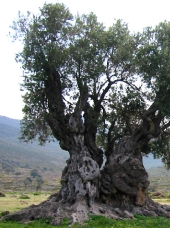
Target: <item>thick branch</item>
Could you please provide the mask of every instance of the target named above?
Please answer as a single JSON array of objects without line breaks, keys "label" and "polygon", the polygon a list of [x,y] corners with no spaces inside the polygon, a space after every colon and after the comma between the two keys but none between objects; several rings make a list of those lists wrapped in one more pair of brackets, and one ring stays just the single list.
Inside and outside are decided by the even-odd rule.
[{"label": "thick branch", "polygon": [[118,82],[123,81],[123,79],[116,79],[118,80],[110,81],[106,87],[103,91],[101,95],[99,100],[100,104],[101,104],[104,99],[106,94],[107,94],[110,89],[112,85]]},{"label": "thick branch", "polygon": [[82,80],[82,79],[77,80],[79,81],[78,85],[80,93],[79,99],[77,103],[74,111],[74,115],[78,117],[80,116],[84,108],[88,98],[88,87],[84,82],[84,86]]},{"label": "thick branch", "polygon": [[98,109],[98,112],[93,109],[88,102],[86,105],[84,109],[84,116],[85,124],[84,122],[85,128],[85,144],[86,144],[93,159],[98,163],[99,167],[102,165],[103,161],[103,151],[96,146],[96,142],[97,124],[100,112],[100,109]]}]

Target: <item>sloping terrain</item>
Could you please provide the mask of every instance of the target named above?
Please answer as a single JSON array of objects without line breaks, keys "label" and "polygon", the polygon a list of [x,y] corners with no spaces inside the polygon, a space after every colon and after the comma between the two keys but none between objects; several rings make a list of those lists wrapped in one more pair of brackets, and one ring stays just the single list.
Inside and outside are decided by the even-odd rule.
[{"label": "sloping terrain", "polygon": [[32,168],[36,167],[34,166],[46,167],[46,166],[55,168],[56,167],[60,170],[64,167],[66,159],[68,158],[68,153],[60,149],[60,148],[57,142],[52,142],[47,144],[43,146],[38,145],[38,142],[32,143],[28,143],[20,142],[18,138],[20,135],[20,121],[0,116],[0,160],[2,163],[2,160],[6,159],[10,161],[14,160],[15,161],[20,162],[22,166],[26,164]]},{"label": "sloping terrain", "polygon": [[[26,187],[34,185],[36,186],[36,179],[32,178],[33,182],[26,185],[25,179],[30,177],[30,173],[32,169],[38,169],[39,173],[42,177],[47,189],[47,183],[51,186],[55,187],[61,177],[61,173],[65,165],[65,163],[68,158],[68,153],[60,148],[58,143],[56,142],[47,143],[46,145],[42,146],[38,145],[38,142],[28,143],[20,142],[18,138],[20,135],[20,120],[12,119],[4,116],[0,116],[0,173],[1,171],[0,180],[0,186],[6,186],[6,188],[10,188],[18,186],[20,182],[19,186]],[[169,171],[167,171],[163,168],[163,164],[160,159],[153,159],[152,155],[147,156],[149,157],[144,157],[143,159],[145,167],[148,170],[151,181],[151,188],[155,188],[160,182],[158,179],[168,181],[170,180],[168,177],[170,176]],[[163,181],[161,186],[165,185],[165,182]],[[15,174],[20,173],[20,176]]]},{"label": "sloping terrain", "polygon": [[[29,177],[32,169],[36,169],[39,171],[39,175],[43,178],[43,182],[49,182],[49,179],[54,182],[60,178],[63,169],[65,165],[65,163],[68,158],[68,152],[61,150],[57,142],[52,142],[47,144],[43,146],[38,145],[38,142],[28,143],[20,142],[18,138],[20,135],[20,121],[6,117],[0,115],[0,174],[1,172],[0,179],[0,186],[6,186],[10,188],[17,185],[14,183],[19,181],[24,183],[25,178]],[[11,185],[6,185],[9,180],[13,180],[12,181]],[[20,173],[20,175],[16,176],[15,173]],[[36,181],[33,181],[34,185],[36,185]],[[23,183],[19,185],[24,187]]]},{"label": "sloping terrain", "polygon": [[150,184],[149,189],[152,192],[158,191],[163,192],[170,192],[170,170],[168,170],[163,166],[157,166],[159,167],[154,167],[148,170],[147,171],[149,175]]},{"label": "sloping terrain", "polygon": [[146,169],[150,169],[151,168],[160,166],[164,166],[164,165],[161,160],[162,159],[154,159],[152,154],[150,154],[146,157],[143,157],[143,162]]}]

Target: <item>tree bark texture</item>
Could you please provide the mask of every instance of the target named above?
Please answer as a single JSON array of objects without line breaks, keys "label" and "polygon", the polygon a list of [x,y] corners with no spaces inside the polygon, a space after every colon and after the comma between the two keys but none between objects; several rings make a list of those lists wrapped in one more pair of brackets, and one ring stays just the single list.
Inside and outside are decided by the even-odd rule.
[{"label": "tree bark texture", "polygon": [[[92,157],[93,149],[96,150],[95,143],[90,147],[87,143],[87,135],[85,135],[84,124],[80,117],[71,116],[67,124],[70,134],[69,139],[69,143],[62,138],[62,147],[69,149],[70,158],[67,160],[67,164],[62,174],[61,181],[62,186],[60,192],[53,195],[46,201],[37,206],[33,205],[26,209],[5,216],[4,220],[9,218],[18,221],[29,221],[34,219],[38,219],[42,217],[49,218],[53,218],[52,224],[59,225],[64,217],[68,217],[72,219],[72,221],[81,223],[88,218],[88,213],[98,215],[102,215],[116,219],[125,218],[133,218],[134,214],[139,214],[151,216],[161,216],[170,217],[170,206],[163,206],[154,202],[149,198],[147,189],[149,185],[148,175],[143,165],[142,156],[143,149],[151,138],[156,137],[159,131],[158,124],[155,124],[157,120],[155,116],[151,117],[145,116],[141,125],[133,131],[132,135],[123,137],[118,144],[116,150],[108,153],[107,161],[103,168],[100,168],[101,159],[99,159]],[[66,139],[69,137],[66,134]]]},{"label": "tree bark texture", "polygon": [[138,148],[138,144],[135,143],[132,137],[124,137],[119,143],[116,151],[111,154],[107,163],[102,172],[101,185],[101,189],[103,201],[110,206],[119,207],[129,209],[130,205],[142,206],[146,203],[147,195],[147,189],[149,185],[148,175],[143,165],[141,153],[140,148]]}]

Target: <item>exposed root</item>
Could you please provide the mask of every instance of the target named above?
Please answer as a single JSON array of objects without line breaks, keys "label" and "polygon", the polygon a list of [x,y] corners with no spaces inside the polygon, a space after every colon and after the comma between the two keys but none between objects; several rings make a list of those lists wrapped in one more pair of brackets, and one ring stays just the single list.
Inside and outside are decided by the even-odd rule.
[{"label": "exposed root", "polygon": [[47,218],[53,219],[51,224],[56,225],[60,225],[63,219],[67,217],[71,219],[73,223],[77,222],[81,224],[86,220],[88,220],[88,214],[95,215],[101,215],[110,218],[117,219],[133,219],[135,214],[140,214],[146,216],[151,216],[155,217],[160,216],[170,218],[170,206],[165,205],[161,205],[158,203],[156,203],[149,198],[147,202],[143,207],[129,205],[129,209],[115,208],[99,203],[93,203],[91,207],[88,207],[85,201],[81,201],[74,203],[76,204],[71,205],[67,203],[63,204],[62,201],[57,202],[58,196],[57,194],[52,196],[47,200],[38,205],[33,205],[20,211],[9,214],[3,217],[2,220],[6,220],[9,219],[20,222],[28,222],[36,219]]}]

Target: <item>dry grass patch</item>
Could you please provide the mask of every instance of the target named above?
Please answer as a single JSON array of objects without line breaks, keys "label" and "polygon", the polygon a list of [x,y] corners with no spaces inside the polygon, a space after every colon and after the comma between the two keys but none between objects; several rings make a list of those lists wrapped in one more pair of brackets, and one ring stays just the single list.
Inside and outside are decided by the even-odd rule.
[{"label": "dry grass patch", "polygon": [[159,202],[157,203],[163,204],[170,205],[170,199],[166,198],[161,198],[155,199],[156,198],[152,199],[156,202]]},{"label": "dry grass patch", "polygon": [[29,206],[33,204],[38,204],[43,201],[47,199],[50,195],[49,193],[43,193],[35,195],[32,193],[24,193],[24,195],[26,195],[31,199],[20,199],[23,194],[21,193],[8,193],[7,192],[6,197],[0,197],[0,213],[4,211],[6,211],[13,212]]}]

